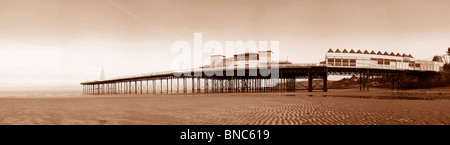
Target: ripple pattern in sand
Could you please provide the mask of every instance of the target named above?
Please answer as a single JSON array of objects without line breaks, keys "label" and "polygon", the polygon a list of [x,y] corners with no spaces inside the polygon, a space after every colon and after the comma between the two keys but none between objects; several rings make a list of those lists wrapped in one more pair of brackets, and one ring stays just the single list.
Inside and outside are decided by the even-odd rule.
[{"label": "ripple pattern in sand", "polygon": [[0,124],[226,124],[259,125],[295,125],[362,124],[450,124],[450,100],[390,100],[332,97],[296,96],[282,96],[274,94],[208,94],[185,96],[181,95],[169,96],[96,98],[58,99],[1,99]]}]

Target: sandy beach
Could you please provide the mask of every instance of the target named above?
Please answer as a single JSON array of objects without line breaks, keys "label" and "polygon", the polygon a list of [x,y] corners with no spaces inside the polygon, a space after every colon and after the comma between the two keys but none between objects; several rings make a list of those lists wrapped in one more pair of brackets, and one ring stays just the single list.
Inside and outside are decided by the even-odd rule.
[{"label": "sandy beach", "polygon": [[[82,125],[87,124],[92,125],[103,124],[107,125],[126,124],[173,125],[217,125],[322,125],[329,124],[333,125],[350,124],[362,125],[367,124],[433,124],[437,125],[444,124],[450,124],[450,101],[448,88],[438,88],[429,90],[394,91],[382,89],[374,89],[369,92],[360,92],[355,89],[333,90],[326,92],[308,92],[302,91],[286,93],[236,93],[214,94],[136,95],[112,95],[106,96],[82,95],[77,93],[67,94],[63,97],[57,97],[61,92],[42,97],[31,95],[15,98],[14,95],[0,98],[0,124],[35,124],[52,125],[67,124]],[[392,98],[380,97],[381,96],[392,96]]]}]

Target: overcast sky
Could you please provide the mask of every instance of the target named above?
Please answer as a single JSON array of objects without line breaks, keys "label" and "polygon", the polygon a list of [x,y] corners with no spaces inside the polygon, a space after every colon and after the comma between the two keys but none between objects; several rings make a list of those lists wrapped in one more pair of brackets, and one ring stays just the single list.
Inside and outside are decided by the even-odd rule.
[{"label": "overcast sky", "polygon": [[111,77],[169,70],[173,59],[177,55],[170,52],[172,43],[179,40],[192,42],[194,32],[203,32],[203,41],[216,40],[220,42],[241,40],[270,41],[280,41],[280,58],[299,63],[317,63],[324,60],[326,51],[330,48],[365,49],[412,54],[416,58],[421,59],[444,53],[450,45],[450,1],[446,0],[247,0],[108,0],[0,0],[0,88],[5,89],[15,89],[20,86],[26,88],[40,88],[45,87],[78,89],[81,81],[99,79],[101,66],[104,66],[106,77]]}]

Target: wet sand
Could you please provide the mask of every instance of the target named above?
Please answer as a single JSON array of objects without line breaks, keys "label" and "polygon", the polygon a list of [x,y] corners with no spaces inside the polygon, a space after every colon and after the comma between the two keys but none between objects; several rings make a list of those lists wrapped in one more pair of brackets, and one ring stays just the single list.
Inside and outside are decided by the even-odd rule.
[{"label": "wet sand", "polygon": [[[357,124],[446,124],[450,124],[450,99],[446,99],[448,95],[448,88],[441,90],[421,90],[407,91],[373,90],[369,93],[354,91],[357,89],[339,90],[331,90],[327,92],[314,92],[310,93],[303,91],[291,93],[249,93],[215,94],[162,95],[142,96],[124,95],[97,96],[91,95],[83,95],[66,98],[0,98],[0,124],[116,124],[185,125],[197,124],[242,125],[286,125]],[[385,99],[365,97],[358,98],[357,96],[378,96],[388,95],[394,93],[408,96],[432,94],[445,97],[434,99]]]}]

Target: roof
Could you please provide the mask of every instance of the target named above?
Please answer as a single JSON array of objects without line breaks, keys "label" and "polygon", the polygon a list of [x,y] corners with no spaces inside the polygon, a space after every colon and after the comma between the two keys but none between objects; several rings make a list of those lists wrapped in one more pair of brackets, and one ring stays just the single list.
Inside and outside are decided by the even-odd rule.
[{"label": "roof", "polygon": [[266,50],[262,51],[258,51],[258,53],[263,52],[273,52],[270,50]]},{"label": "roof", "polygon": [[328,53],[334,53],[334,51],[330,48],[328,51]]},{"label": "roof", "polygon": [[258,55],[258,53],[250,52],[245,52],[247,53],[236,54],[233,56],[247,55],[247,54],[250,55]]},{"label": "roof", "polygon": [[442,57],[440,56],[434,56],[432,60],[432,61],[439,62],[444,62]]},{"label": "roof", "polygon": [[210,55],[210,57],[214,57],[219,56],[226,57],[223,55]]},{"label": "roof", "polygon": [[326,52],[329,53],[352,53],[365,54],[369,54],[384,55],[393,56],[408,57],[412,58],[414,57],[410,54],[408,55],[404,54],[402,55],[399,53],[390,52],[390,53],[386,51],[384,53],[380,51],[376,52],[373,50],[371,50],[370,54],[368,50],[364,50],[364,52],[362,52],[359,48],[356,52],[354,49],[350,49],[350,51],[346,50],[348,49],[343,49],[343,51],[339,50],[339,48],[337,48],[334,52],[332,48],[331,48]]}]

